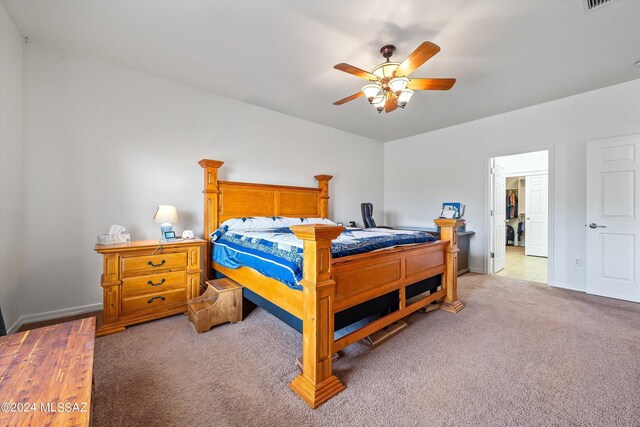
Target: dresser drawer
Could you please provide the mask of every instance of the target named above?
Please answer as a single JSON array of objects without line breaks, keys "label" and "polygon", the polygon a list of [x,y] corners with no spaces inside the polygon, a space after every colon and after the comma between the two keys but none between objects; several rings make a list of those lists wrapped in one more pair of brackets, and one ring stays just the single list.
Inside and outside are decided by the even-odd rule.
[{"label": "dresser drawer", "polygon": [[165,306],[171,306],[175,304],[186,302],[186,288],[173,290],[140,296],[126,298],[122,298],[122,315],[128,315],[139,312],[150,311],[154,311],[160,309]]},{"label": "dresser drawer", "polygon": [[122,294],[124,297],[145,295],[148,294],[154,294],[165,291],[186,288],[187,282],[187,275],[186,271],[169,272],[159,273],[141,276],[136,276],[123,279]]},{"label": "dresser drawer", "polygon": [[178,252],[176,253],[170,253],[150,255],[123,257],[122,260],[122,274],[130,276],[134,274],[148,274],[156,270],[160,270],[186,268],[187,264],[187,252]]}]

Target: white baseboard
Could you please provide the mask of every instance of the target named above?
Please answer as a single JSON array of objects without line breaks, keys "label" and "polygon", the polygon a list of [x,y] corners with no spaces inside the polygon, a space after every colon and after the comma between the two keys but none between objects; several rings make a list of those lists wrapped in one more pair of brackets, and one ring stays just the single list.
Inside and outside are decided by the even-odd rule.
[{"label": "white baseboard", "polygon": [[584,289],[578,288],[572,285],[565,284],[561,283],[556,283],[552,284],[548,284],[553,287],[565,289],[574,291],[586,293],[586,290]]},{"label": "white baseboard", "polygon": [[8,333],[6,334],[11,334],[17,331],[22,325],[22,316],[15,321],[13,325],[9,326],[6,331]]},{"label": "white baseboard", "polygon": [[485,274],[486,273],[482,270],[484,269],[470,268],[469,267],[469,271],[473,273],[481,274]]},{"label": "white baseboard", "polygon": [[80,314],[89,312],[102,310],[102,303],[96,303],[87,305],[63,309],[40,313],[21,316],[18,319],[12,326],[8,328],[7,333],[10,334],[16,332],[24,324],[47,320]]}]

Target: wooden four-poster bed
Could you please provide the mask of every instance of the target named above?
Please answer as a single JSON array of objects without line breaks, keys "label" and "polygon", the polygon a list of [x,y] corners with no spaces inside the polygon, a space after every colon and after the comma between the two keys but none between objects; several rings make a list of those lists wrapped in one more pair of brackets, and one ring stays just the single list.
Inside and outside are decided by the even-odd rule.
[{"label": "wooden four-poster bed", "polygon": [[[454,219],[436,219],[435,223],[441,228],[440,241],[395,247],[332,259],[332,241],[343,232],[344,227],[320,224],[291,226],[291,230],[303,243],[303,268],[302,291],[291,288],[248,267],[232,269],[212,261],[212,243],[206,245],[205,270],[207,278],[223,274],[302,322],[302,372],[291,381],[290,386],[312,409],[317,407],[342,391],[345,387],[332,371],[332,354],[434,302],[441,301],[441,309],[455,313],[465,306],[457,299],[457,229],[461,222]],[[253,217],[327,218],[331,175],[317,175],[318,187],[303,187],[222,181],[217,178],[222,161],[204,159],[198,163],[204,170],[204,229],[205,239],[218,229],[223,221],[234,218]],[[397,295],[397,306],[387,314],[339,338],[334,340],[334,316],[391,293]],[[439,286],[422,299],[408,298],[407,288],[427,279],[438,280]]]}]

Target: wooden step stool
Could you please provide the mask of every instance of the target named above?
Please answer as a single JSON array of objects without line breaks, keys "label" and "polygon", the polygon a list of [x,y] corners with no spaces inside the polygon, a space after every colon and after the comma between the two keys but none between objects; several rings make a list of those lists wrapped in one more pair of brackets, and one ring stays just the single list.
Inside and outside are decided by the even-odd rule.
[{"label": "wooden step stool", "polygon": [[242,286],[235,282],[227,278],[206,281],[207,289],[200,297],[192,298],[188,303],[188,317],[197,333],[201,333],[206,332],[216,325],[228,322],[234,323],[242,321]]}]

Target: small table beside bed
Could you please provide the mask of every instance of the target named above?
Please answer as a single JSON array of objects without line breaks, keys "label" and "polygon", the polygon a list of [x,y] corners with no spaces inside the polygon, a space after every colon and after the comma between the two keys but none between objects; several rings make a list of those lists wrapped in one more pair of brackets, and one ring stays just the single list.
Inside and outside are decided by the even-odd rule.
[{"label": "small table beside bed", "polygon": [[[204,233],[213,240],[206,248],[206,279],[228,277],[243,286],[243,296],[271,313],[302,333],[302,371],[289,385],[312,409],[317,407],[346,388],[332,372],[332,354],[434,302],[441,301],[441,309],[455,313],[465,307],[457,298],[457,228],[461,222],[454,219],[436,219],[436,224],[441,228],[440,241],[425,232],[396,230],[343,228],[328,220],[329,183],[331,175],[317,175],[318,187],[302,187],[222,181],[217,178],[222,161],[204,159],[199,162],[204,171]],[[333,332],[368,318],[376,319],[336,339]]]}]

